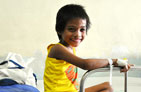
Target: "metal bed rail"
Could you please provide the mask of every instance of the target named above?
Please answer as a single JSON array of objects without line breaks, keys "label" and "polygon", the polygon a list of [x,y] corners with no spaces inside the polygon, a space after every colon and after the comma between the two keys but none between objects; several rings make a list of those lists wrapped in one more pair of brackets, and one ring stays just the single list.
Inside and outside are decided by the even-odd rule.
[{"label": "metal bed rail", "polygon": [[[80,81],[80,92],[85,92],[84,84],[87,77],[94,73],[99,72],[106,72],[110,71],[110,68],[108,67],[104,68],[101,68],[93,70],[92,70],[85,72]],[[128,82],[127,84],[128,80],[128,72],[125,72],[124,75],[124,92],[127,92],[127,86]],[[137,67],[130,67],[132,68],[128,71],[141,71],[141,67],[139,66],[135,66]],[[121,68],[119,67],[113,67],[113,71],[120,71]]]}]

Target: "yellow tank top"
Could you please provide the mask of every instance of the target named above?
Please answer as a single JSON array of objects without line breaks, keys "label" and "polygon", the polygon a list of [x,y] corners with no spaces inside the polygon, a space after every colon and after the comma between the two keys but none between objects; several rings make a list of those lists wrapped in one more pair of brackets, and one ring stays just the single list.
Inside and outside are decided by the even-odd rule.
[{"label": "yellow tank top", "polygon": [[[44,92],[78,92],[78,84],[77,80],[78,72],[77,67],[63,60],[58,60],[54,58],[51,58],[47,56],[45,65],[44,78]],[[52,44],[48,46],[47,51],[48,49],[48,54],[49,54],[51,49],[55,44]],[[73,49],[74,51],[74,55],[75,53],[75,49]],[[56,44],[63,45],[59,43],[58,43]]]}]

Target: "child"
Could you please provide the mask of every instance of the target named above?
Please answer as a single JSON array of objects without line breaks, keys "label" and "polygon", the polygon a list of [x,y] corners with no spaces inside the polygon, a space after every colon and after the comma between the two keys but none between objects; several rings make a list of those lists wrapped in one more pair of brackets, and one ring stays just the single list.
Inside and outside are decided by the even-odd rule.
[{"label": "child", "polygon": [[[90,70],[99,68],[104,67],[109,65],[109,61],[106,59],[83,59],[75,55],[75,47],[78,47],[79,45],[84,39],[90,26],[90,22],[89,17],[82,6],[80,5],[72,4],[68,4],[63,7],[58,11],[56,21],[56,31],[59,38],[59,43],[49,45],[47,49],[48,49],[48,53],[45,66],[44,79],[44,86],[45,92],[78,92],[79,86],[78,87],[77,76],[77,71],[78,73],[77,67],[87,70]],[[95,86],[90,87],[85,89],[86,92],[113,92],[111,87],[109,84],[109,82],[104,82],[106,83],[99,84]],[[117,59],[112,59],[113,65],[117,65]],[[128,69],[125,68],[121,70],[124,72],[126,72],[130,67],[130,65],[128,63]]]}]

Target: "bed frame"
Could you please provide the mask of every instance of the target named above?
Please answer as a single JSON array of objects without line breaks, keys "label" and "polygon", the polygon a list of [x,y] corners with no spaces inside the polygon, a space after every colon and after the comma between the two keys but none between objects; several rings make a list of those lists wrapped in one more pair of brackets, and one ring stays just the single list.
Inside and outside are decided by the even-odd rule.
[{"label": "bed frame", "polygon": [[[85,92],[84,84],[87,77],[94,73],[99,72],[106,72],[110,71],[110,68],[108,67],[104,68],[101,68],[93,70],[87,71],[85,72],[80,81],[80,92]],[[127,83],[128,85],[128,72],[125,72],[124,75],[124,92],[128,92],[127,89],[128,91],[127,87],[128,87]],[[141,71],[141,67],[137,66],[135,67],[130,67],[132,68],[128,71]],[[113,67],[113,71],[120,71],[120,67]]]}]

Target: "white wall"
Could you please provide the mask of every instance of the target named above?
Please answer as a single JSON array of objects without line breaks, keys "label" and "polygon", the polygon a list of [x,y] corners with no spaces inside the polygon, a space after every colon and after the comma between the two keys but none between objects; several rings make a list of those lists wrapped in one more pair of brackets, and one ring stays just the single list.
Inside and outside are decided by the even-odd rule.
[{"label": "white wall", "polygon": [[138,41],[141,41],[141,0],[0,0],[0,52],[1,50],[0,56],[1,56],[10,52],[14,52],[22,54],[24,56],[31,56],[38,52],[42,52],[44,56],[46,53],[46,48],[50,43],[54,43],[59,42],[55,30],[55,22],[56,14],[59,8],[66,4],[71,3],[75,3],[80,4],[84,6],[91,20],[92,24],[87,36],[85,40],[78,49],[78,55],[82,57],[94,57],[98,58],[100,57],[104,58],[105,57],[128,57],[136,59],[136,61],[140,61],[141,47],[141,43]]}]

